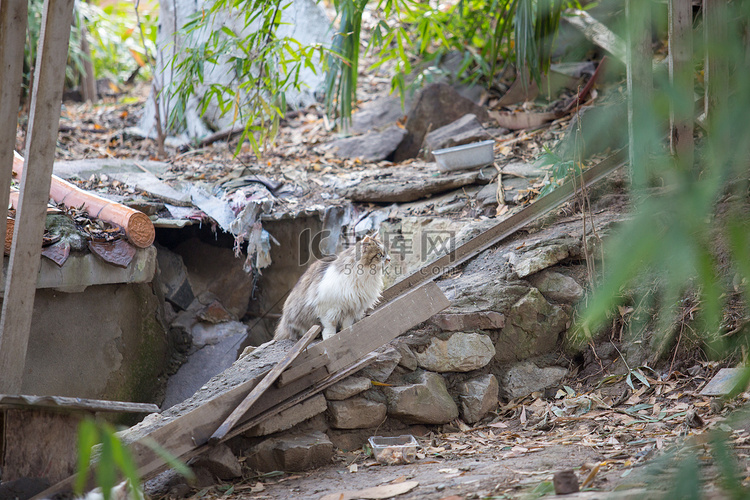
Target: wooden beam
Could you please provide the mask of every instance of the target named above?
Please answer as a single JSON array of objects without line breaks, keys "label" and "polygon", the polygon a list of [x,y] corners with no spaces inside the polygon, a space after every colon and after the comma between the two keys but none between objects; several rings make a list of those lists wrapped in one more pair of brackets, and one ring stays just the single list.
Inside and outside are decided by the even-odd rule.
[{"label": "wooden beam", "polygon": [[42,236],[44,231],[54,157],[57,138],[74,0],[45,0],[43,11],[25,155],[26,162],[21,182],[21,192],[14,231],[0,325],[0,393],[21,393],[21,383],[28,343],[37,277],[40,265]]},{"label": "wooden beam", "polygon": [[727,103],[729,90],[728,86],[729,78],[729,70],[725,54],[726,49],[728,27],[727,0],[703,0],[703,19],[705,54],[705,64],[704,79],[705,85],[704,108],[707,124],[712,122],[712,112],[717,109],[720,111],[725,109]]},{"label": "wooden beam", "polygon": [[321,331],[321,325],[314,325],[305,334],[276,366],[270,371],[266,375],[251,391],[247,396],[224,421],[212,435],[209,439],[209,444],[216,444],[230,431],[245,414],[248,410],[276,380],[281,374],[297,357]]},{"label": "wooden beam", "polygon": [[[26,38],[27,14],[27,0],[0,0],[0,121],[3,125],[0,129],[0,235],[6,235],[7,220],[6,215],[8,206],[17,128],[17,121],[20,104],[23,68],[24,45]],[[3,272],[0,268],[0,283],[3,283]]]},{"label": "wooden beam", "polygon": [[627,44],[627,75],[628,109],[629,153],[632,183],[637,188],[645,187],[648,179],[649,141],[648,135],[652,133],[649,126],[651,122],[650,109],[652,102],[653,88],[651,14],[651,2],[647,0],[626,0],[626,13],[628,37]]},{"label": "wooden beam", "polygon": [[692,0],[669,0],[669,34],[668,38],[669,52],[669,68],[670,82],[672,86],[672,98],[670,104],[670,145],[672,154],[676,156],[678,165],[687,170],[692,169],[694,158],[694,104],[693,95],[694,91],[692,58],[693,54]]},{"label": "wooden beam", "polygon": [[425,321],[451,304],[434,282],[429,282],[416,289],[412,290],[377,309],[372,313],[350,327],[329,338],[310,347],[305,358],[288,369],[289,375],[282,381],[285,383],[307,373],[318,365],[318,356],[327,355],[328,359],[327,369],[331,374],[353,363],[365,355],[384,345],[418,324]]}]

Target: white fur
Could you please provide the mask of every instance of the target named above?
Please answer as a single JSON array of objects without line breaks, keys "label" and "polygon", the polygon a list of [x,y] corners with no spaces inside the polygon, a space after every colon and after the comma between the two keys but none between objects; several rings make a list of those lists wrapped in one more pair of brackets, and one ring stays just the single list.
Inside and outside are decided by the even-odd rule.
[{"label": "white fur", "polygon": [[371,267],[361,267],[355,263],[352,268],[341,271],[334,266],[329,266],[317,287],[312,287],[317,293],[317,297],[307,297],[314,300],[316,311],[323,327],[322,339],[327,339],[336,333],[338,324],[344,329],[349,327],[364,316],[367,310],[375,305],[379,298],[383,283],[382,265],[378,265]]}]

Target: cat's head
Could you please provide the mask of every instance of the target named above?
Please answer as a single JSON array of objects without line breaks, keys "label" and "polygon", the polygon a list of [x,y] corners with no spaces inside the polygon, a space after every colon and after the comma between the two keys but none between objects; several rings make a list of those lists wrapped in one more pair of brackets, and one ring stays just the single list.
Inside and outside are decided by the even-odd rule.
[{"label": "cat's head", "polygon": [[383,269],[390,262],[390,258],[384,245],[375,237],[366,235],[361,242],[361,254],[360,261],[367,266],[380,265]]}]

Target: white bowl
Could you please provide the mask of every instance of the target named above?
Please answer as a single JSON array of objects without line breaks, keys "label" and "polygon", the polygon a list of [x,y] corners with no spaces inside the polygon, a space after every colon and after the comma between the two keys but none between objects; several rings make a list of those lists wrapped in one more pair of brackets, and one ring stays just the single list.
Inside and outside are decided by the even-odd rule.
[{"label": "white bowl", "polygon": [[494,162],[494,140],[487,140],[480,142],[436,150],[432,152],[436,160],[438,169],[444,172],[485,166]]}]

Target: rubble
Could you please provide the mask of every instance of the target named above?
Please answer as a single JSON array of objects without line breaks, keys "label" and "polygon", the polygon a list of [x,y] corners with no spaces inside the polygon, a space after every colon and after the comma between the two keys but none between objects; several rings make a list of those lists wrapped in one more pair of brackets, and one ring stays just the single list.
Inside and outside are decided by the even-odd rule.
[{"label": "rubble", "polygon": [[216,477],[221,480],[229,480],[243,476],[240,463],[229,447],[224,444],[220,444],[213,447],[207,452],[192,460],[189,465],[193,468],[203,468]]},{"label": "rubble", "polygon": [[334,155],[341,158],[358,158],[363,161],[374,162],[385,160],[392,155],[407,133],[404,129],[394,125],[381,132],[369,132],[363,135],[339,139],[327,144],[320,149],[324,152],[330,151]]}]

